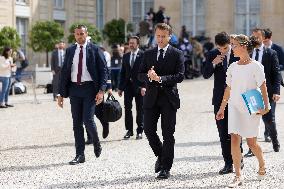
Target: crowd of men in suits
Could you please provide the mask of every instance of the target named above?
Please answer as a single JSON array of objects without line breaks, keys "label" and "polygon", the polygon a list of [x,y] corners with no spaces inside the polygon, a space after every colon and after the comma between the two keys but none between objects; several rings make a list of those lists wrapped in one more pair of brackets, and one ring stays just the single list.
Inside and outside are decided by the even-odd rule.
[{"label": "crowd of men in suits", "polygon": [[[136,139],[142,139],[142,133],[144,132],[154,153],[157,158],[154,169],[160,179],[167,179],[170,175],[170,170],[173,164],[174,154],[176,115],[177,111],[180,107],[180,101],[177,87],[177,83],[182,82],[184,77],[184,56],[182,51],[175,48],[169,44],[172,32],[171,27],[163,22],[155,26],[155,35],[157,46],[144,52],[139,47],[140,39],[136,36],[129,37],[129,52],[123,55],[118,90],[118,96],[124,95],[125,125],[126,133],[123,139],[128,139],[134,135],[132,108],[132,102],[135,98],[136,108]],[[109,79],[109,75],[105,57],[100,48],[87,40],[88,35],[87,26],[79,25],[74,32],[76,43],[65,50],[64,54],[64,62],[62,62],[60,49],[54,52],[52,65],[55,81],[60,73],[59,88],[55,93],[59,107],[63,108],[63,99],[69,97],[70,101],[75,141],[76,157],[69,163],[73,165],[85,162],[84,150],[85,150],[84,132],[83,123],[92,141],[96,157],[100,156],[102,149],[94,120],[94,115],[98,106],[102,103]],[[261,62],[264,67],[271,109],[263,118],[266,130],[264,134],[267,141],[272,141],[272,145],[275,152],[280,151],[280,144],[278,139],[275,118],[276,103],[280,97],[280,84],[282,80],[279,63],[283,64],[283,49],[271,41],[272,32],[268,29],[256,29],[252,32],[260,42],[260,46],[254,49],[251,58]],[[227,67],[238,59],[233,56],[229,34],[222,32],[215,35],[215,42],[216,48],[207,53],[203,73],[205,79],[209,78],[214,75],[213,103],[215,115],[218,110],[224,93]],[[233,172],[230,139],[227,122],[228,112],[226,109],[225,119],[216,121],[225,165],[218,174],[225,174]],[[157,124],[160,117],[163,143],[157,134]],[[105,139],[108,134],[108,126],[107,131],[103,134]],[[254,155],[249,151],[247,156]]]}]

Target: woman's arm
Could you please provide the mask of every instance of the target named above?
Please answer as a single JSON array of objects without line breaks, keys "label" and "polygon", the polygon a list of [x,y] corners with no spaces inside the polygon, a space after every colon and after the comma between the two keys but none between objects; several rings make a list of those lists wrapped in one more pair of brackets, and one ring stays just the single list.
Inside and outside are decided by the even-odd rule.
[{"label": "woman's arm", "polygon": [[265,108],[264,109],[260,109],[259,112],[259,114],[263,115],[269,112],[270,108],[268,96],[266,84],[266,81],[264,81],[260,87],[260,88],[262,95],[264,103]]}]

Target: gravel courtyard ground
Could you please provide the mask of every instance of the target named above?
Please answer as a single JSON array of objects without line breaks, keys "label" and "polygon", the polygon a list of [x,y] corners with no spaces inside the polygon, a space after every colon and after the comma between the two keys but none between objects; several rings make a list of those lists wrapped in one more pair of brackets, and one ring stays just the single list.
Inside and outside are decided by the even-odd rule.
[{"label": "gravel courtyard ground", "polygon": [[[16,107],[0,110],[0,188],[94,188],[105,189],[109,188],[134,189],[154,189],[167,188],[171,189],[182,188],[224,188],[233,178],[233,174],[222,176],[218,175],[218,171],[223,165],[219,140],[211,104],[213,81],[209,80],[198,79],[185,81],[179,85],[182,106],[177,115],[175,157],[170,179],[163,181],[155,179],[154,166],[155,158],[148,144],[146,137],[137,141],[134,136],[131,140],[122,140],[124,133],[124,118],[111,124],[109,138],[102,140],[103,151],[100,158],[95,158],[92,146],[87,146],[85,151],[86,159],[85,163],[74,166],[69,165],[68,161],[74,158],[74,141],[69,100],[65,101],[63,110],[57,107],[50,94],[43,94],[42,89],[37,89],[39,104],[34,104],[31,89],[28,94],[12,96],[10,100]],[[244,170],[245,182],[240,188],[275,188],[280,189],[284,188],[284,100],[284,91],[282,87],[282,98],[277,105],[277,125],[282,148],[278,154],[274,152],[270,143],[263,142],[263,126],[259,139],[260,144],[263,148],[267,167],[267,178],[260,182],[256,180],[258,166],[256,158],[244,158],[245,166]],[[102,130],[100,123],[96,120],[100,137]],[[244,152],[248,149],[244,141]],[[121,103],[122,98],[118,98]]]}]

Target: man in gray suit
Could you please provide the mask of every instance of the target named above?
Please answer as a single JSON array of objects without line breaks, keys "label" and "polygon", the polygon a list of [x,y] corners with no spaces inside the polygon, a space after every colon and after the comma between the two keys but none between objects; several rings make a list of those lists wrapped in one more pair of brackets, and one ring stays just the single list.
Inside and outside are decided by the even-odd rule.
[{"label": "man in gray suit", "polygon": [[52,52],[51,63],[51,69],[53,76],[52,84],[53,88],[53,100],[56,101],[56,99],[58,92],[58,88],[60,76],[61,69],[63,65],[64,58],[65,52],[65,43],[62,41],[61,41],[57,44],[57,48]]}]

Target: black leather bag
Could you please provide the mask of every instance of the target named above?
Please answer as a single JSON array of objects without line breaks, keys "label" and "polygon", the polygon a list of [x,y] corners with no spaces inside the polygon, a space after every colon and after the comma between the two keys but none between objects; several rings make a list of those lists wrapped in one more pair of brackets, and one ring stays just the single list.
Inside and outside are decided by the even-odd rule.
[{"label": "black leather bag", "polygon": [[106,100],[103,105],[103,117],[106,122],[114,122],[120,119],[122,115],[122,109],[120,104],[114,97],[114,96],[109,94],[107,99]]}]

